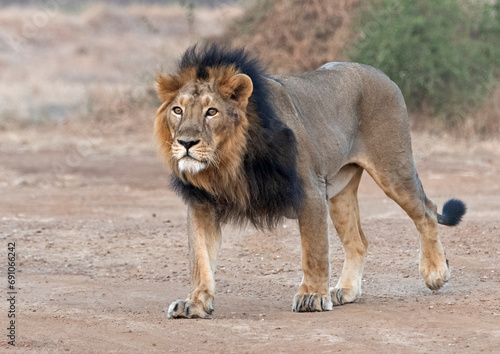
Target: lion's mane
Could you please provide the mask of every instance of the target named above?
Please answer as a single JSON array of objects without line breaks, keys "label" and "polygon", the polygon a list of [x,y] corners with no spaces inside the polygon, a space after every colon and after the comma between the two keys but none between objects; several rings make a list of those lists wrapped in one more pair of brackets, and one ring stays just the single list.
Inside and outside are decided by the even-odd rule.
[{"label": "lion's mane", "polygon": [[[171,179],[171,186],[187,203],[196,202],[209,204],[221,222],[231,221],[241,225],[249,222],[258,228],[273,227],[285,216],[296,215],[300,207],[303,194],[302,184],[296,170],[297,142],[293,131],[278,119],[276,112],[271,101],[272,95],[268,86],[266,74],[256,59],[251,57],[242,49],[232,49],[214,45],[208,45],[201,48],[194,46],[187,50],[179,63],[178,70],[179,75],[186,71],[196,71],[196,81],[216,81],[217,78],[210,77],[211,73],[223,73],[227,69],[248,75],[253,82],[253,91],[247,107],[246,117],[249,123],[245,142],[240,142],[247,146],[241,162],[244,176],[233,181],[242,185],[233,185],[233,190],[246,190],[248,198],[241,198],[240,194],[227,191],[223,194],[216,195],[194,185],[172,172]],[[218,183],[216,177],[208,183]],[[224,169],[222,164],[218,169]]]}]

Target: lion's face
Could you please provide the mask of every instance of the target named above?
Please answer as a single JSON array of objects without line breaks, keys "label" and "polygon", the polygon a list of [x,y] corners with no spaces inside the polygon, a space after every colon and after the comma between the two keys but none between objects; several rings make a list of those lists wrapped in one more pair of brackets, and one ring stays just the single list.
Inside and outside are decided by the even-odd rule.
[{"label": "lion's face", "polygon": [[182,73],[175,77],[171,76],[159,76],[157,80],[159,95],[164,101],[157,114],[155,124],[155,133],[160,149],[174,173],[183,179],[187,179],[196,185],[208,183],[200,180],[204,176],[217,174],[223,176],[226,169],[232,169],[231,173],[235,174],[245,148],[248,122],[246,115],[246,108],[252,89],[251,79],[245,75],[236,73],[232,67],[225,70],[211,71],[207,80],[197,80],[193,77],[193,73]]},{"label": "lion's face", "polygon": [[173,133],[172,144],[172,156],[173,162],[182,173],[196,174],[210,166],[217,167],[220,161],[223,145],[234,136],[242,115],[235,102],[224,100],[218,92],[214,89],[210,83],[189,83],[182,88],[177,96],[172,102],[166,113],[166,119]]}]

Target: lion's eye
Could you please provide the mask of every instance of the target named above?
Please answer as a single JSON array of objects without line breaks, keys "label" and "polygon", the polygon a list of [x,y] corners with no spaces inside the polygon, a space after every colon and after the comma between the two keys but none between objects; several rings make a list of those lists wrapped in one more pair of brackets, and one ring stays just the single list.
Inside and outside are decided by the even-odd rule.
[{"label": "lion's eye", "polygon": [[214,108],[209,108],[207,111],[207,116],[215,116],[218,112],[218,110]]},{"label": "lion's eye", "polygon": [[178,115],[181,115],[183,111],[182,110],[180,107],[177,106],[173,108],[173,112]]}]

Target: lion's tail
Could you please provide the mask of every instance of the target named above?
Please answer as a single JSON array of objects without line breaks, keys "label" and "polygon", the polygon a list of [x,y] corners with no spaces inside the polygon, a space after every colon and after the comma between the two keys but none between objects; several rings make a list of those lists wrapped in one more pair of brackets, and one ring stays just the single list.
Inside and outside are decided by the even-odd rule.
[{"label": "lion's tail", "polygon": [[442,214],[438,213],[437,218],[438,223],[448,226],[455,226],[459,224],[463,216],[466,212],[466,206],[461,200],[455,199],[450,199],[444,204]]}]

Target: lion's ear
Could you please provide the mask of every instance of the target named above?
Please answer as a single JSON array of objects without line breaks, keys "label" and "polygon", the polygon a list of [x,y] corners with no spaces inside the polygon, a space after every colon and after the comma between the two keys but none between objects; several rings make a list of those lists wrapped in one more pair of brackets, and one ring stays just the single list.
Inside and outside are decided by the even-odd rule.
[{"label": "lion's ear", "polygon": [[178,80],[171,76],[166,76],[159,73],[156,78],[156,90],[159,97],[162,101],[170,103],[175,97],[177,95],[180,88],[180,84]]},{"label": "lion's ear", "polygon": [[231,98],[235,99],[240,105],[245,106],[247,105],[249,97],[250,97],[253,91],[253,85],[252,81],[250,77],[244,74],[236,74],[230,78],[224,86],[231,93]]}]

